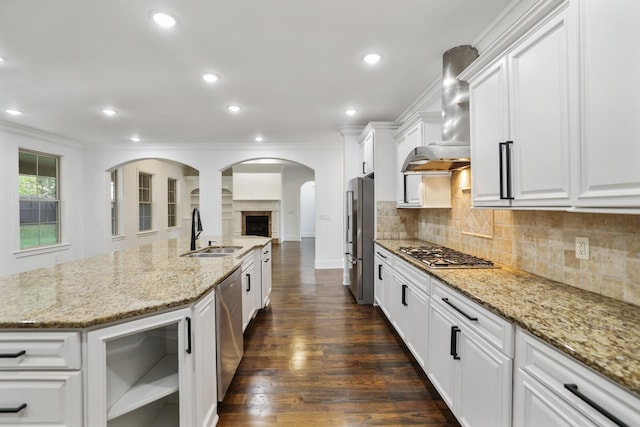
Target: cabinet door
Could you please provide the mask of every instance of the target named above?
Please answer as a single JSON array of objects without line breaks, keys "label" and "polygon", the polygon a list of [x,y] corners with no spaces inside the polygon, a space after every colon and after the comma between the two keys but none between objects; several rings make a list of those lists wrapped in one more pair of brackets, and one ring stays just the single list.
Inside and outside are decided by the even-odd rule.
[{"label": "cabinet door", "polygon": [[410,203],[419,203],[418,193],[420,181],[420,175],[405,175],[400,172],[405,160],[411,151],[417,147],[422,145],[422,122],[418,122],[403,133],[396,141],[396,170],[393,172],[396,177],[396,200],[399,205]]},{"label": "cabinet door", "polygon": [[211,427],[217,424],[217,393],[215,317],[215,292],[211,292],[194,306],[193,313],[195,347],[194,345],[195,370],[197,374],[194,379],[194,393],[196,409],[195,426],[200,427]]},{"label": "cabinet door", "polygon": [[500,200],[500,175],[501,169],[499,153],[499,143],[504,142],[508,139],[509,131],[506,60],[501,60],[486,70],[470,83],[470,116],[471,150],[472,192],[474,206],[510,206],[510,200]]},{"label": "cabinet door", "polygon": [[385,264],[381,260],[380,256],[376,256],[376,263],[375,261],[376,268],[374,282],[374,303],[380,307],[384,310],[384,288],[385,284],[384,280],[386,272],[385,269]]},{"label": "cabinet door", "polygon": [[457,347],[459,356],[458,364],[460,370],[459,383],[456,388],[456,393],[454,411],[463,425],[468,426],[477,426],[508,427],[511,423],[512,375],[512,360],[500,352],[463,326],[462,325]]},{"label": "cabinet door", "polygon": [[452,333],[452,327],[456,325],[454,319],[438,304],[432,300],[430,304],[428,328],[427,375],[438,391],[449,408],[454,409],[454,389],[456,380],[455,361],[451,353]]},{"label": "cabinet door", "polygon": [[363,141],[363,164],[362,171],[363,175],[367,175],[374,172],[374,131],[370,131],[365,137]]},{"label": "cabinet door", "polygon": [[405,308],[407,320],[405,327],[405,342],[417,361],[424,370],[427,356],[427,348],[428,312],[429,312],[428,297],[411,285],[406,290],[406,304]]},{"label": "cabinet door", "polygon": [[583,104],[581,121],[582,127],[580,147],[580,185],[576,205],[582,207],[640,207],[640,169],[637,164],[640,157],[640,121],[637,116],[640,109],[640,86],[629,77],[640,75],[640,58],[629,43],[640,38],[640,1],[614,0],[605,2],[591,1],[580,2],[582,21],[582,76],[581,99]]},{"label": "cabinet door", "polygon": [[255,311],[255,287],[256,283],[255,276],[255,266],[252,264],[249,268],[245,269],[243,266],[242,278],[243,294],[242,300],[243,314],[243,331],[246,329],[254,315]]},{"label": "cabinet door", "polygon": [[408,319],[407,311],[405,306],[408,286],[407,281],[403,278],[393,273],[391,284],[392,292],[392,315],[391,322],[399,336],[406,342],[406,331]]},{"label": "cabinet door", "polygon": [[261,277],[261,299],[262,297],[261,306],[262,308],[266,307],[269,303],[271,290],[272,286],[272,255],[271,253],[272,247],[270,243],[262,249]]},{"label": "cabinet door", "polygon": [[383,266],[383,303],[382,307],[384,314],[391,323],[394,316],[394,308],[397,303],[396,300],[398,297],[396,292],[394,292],[394,287],[393,272],[388,266]]},{"label": "cabinet door", "polygon": [[568,52],[569,39],[566,8],[531,34],[509,55],[510,131],[513,151],[512,161],[513,165],[512,174],[514,206],[569,206],[571,167],[569,154],[570,140],[576,135],[569,126],[576,121],[571,119],[569,104],[570,93],[577,94],[577,90],[571,90],[576,79],[569,79],[570,59]]}]

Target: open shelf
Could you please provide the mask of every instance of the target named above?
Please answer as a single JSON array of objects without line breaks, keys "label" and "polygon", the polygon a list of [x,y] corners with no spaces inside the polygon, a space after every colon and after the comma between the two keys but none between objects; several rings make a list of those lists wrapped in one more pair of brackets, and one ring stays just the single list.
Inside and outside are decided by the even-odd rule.
[{"label": "open shelf", "polygon": [[109,409],[107,413],[107,419],[110,420],[130,412],[134,410],[178,391],[179,387],[179,383],[178,362],[176,354],[167,354],[161,359],[135,384],[116,402]]},{"label": "open shelf", "polygon": [[170,403],[165,406],[162,411],[154,421],[152,425],[154,427],[174,427],[178,426],[180,422],[179,411],[179,404]]}]

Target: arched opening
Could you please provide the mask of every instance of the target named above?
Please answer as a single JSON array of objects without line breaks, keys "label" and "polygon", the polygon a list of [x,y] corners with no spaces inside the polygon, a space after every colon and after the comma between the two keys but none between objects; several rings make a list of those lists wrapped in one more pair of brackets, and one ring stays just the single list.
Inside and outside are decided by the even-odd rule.
[{"label": "arched opening", "polygon": [[108,170],[108,212],[111,226],[107,230],[111,238],[111,249],[115,250],[166,239],[186,236],[190,228],[191,211],[199,205],[199,171],[185,164],[169,160],[156,158],[138,159],[117,165]]},{"label": "arched opening", "polygon": [[[314,181],[315,173],[313,169],[299,163],[283,159],[264,158],[241,161],[222,170],[223,189],[226,183],[231,189],[232,198],[231,209],[231,235],[235,237],[243,235],[265,235],[272,238],[275,243],[287,241],[299,241],[301,237],[301,187],[305,182]],[[224,210],[222,216],[222,231],[226,229]]]}]

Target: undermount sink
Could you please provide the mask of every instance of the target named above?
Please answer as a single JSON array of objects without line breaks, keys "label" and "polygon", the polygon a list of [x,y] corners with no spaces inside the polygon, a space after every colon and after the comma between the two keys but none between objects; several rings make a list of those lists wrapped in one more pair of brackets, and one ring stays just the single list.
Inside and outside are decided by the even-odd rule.
[{"label": "undermount sink", "polygon": [[238,246],[227,246],[225,247],[207,247],[198,251],[189,253],[181,255],[187,257],[201,257],[205,258],[210,257],[221,257],[230,256],[242,248]]}]

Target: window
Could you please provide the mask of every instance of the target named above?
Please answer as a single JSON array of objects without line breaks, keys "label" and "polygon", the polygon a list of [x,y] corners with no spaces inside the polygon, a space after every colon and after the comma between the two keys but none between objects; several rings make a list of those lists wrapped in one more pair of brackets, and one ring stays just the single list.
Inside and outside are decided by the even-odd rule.
[{"label": "window", "polygon": [[118,236],[118,183],[117,170],[115,170],[110,173],[110,180],[111,202],[111,226],[112,236]]},{"label": "window", "polygon": [[59,157],[30,151],[19,150],[19,189],[20,229],[20,248],[23,249],[35,247],[53,245],[59,243],[60,239],[59,208],[59,181],[58,177]]},{"label": "window", "polygon": [[167,187],[168,191],[167,195],[168,207],[168,227],[177,227],[177,215],[176,217],[177,210],[176,193],[177,183],[176,179],[168,178],[168,185]]},{"label": "window", "polygon": [[148,231],[152,229],[152,175],[141,173],[139,173],[139,231]]}]

